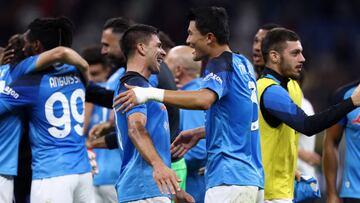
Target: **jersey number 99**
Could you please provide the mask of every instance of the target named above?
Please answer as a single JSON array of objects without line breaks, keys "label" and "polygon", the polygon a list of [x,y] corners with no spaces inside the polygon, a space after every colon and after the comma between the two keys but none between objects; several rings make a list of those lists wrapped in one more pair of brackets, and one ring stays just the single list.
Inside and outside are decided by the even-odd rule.
[{"label": "jersey number 99", "polygon": [[[80,113],[77,105],[77,100],[80,99],[83,107],[84,107],[85,97],[85,93],[83,89],[77,89],[71,93],[70,102],[66,96],[62,92],[57,92],[51,95],[47,100],[45,104],[45,115],[50,125],[54,126],[47,129],[50,135],[56,138],[63,138],[69,135],[71,131],[72,125],[72,121],[71,117],[77,122],[74,126],[74,129],[77,134],[81,136],[83,135],[83,129],[82,125],[84,121],[84,108]],[[62,116],[58,117],[54,114],[62,110]],[[56,103],[60,103],[62,105],[53,105]]]}]

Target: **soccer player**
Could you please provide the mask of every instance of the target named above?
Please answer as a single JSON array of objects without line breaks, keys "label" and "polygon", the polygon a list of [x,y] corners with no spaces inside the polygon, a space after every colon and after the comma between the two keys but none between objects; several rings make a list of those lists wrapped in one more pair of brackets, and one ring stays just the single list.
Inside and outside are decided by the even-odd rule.
[{"label": "soccer player", "polygon": [[[163,104],[155,102],[148,102],[144,104],[135,106],[133,109],[125,114],[120,113],[116,113],[116,119],[117,133],[120,146],[123,150],[123,157],[120,177],[116,185],[119,202],[130,202],[134,201],[145,202],[170,202],[169,194],[179,193],[180,189],[177,176],[170,168],[170,137],[169,126],[166,108]],[[127,72],[121,79],[116,95],[126,90],[124,86],[125,83],[147,87],[151,86],[148,80],[151,73],[158,73],[160,69],[160,64],[165,56],[165,52],[161,47],[161,43],[158,37],[158,32],[156,28],[145,25],[135,25],[127,30],[124,34],[121,43],[122,50],[127,59]]]},{"label": "soccer player", "polygon": [[262,41],[266,35],[266,33],[270,30],[274,28],[278,28],[281,26],[274,24],[270,23],[261,26],[256,33],[254,37],[252,48],[252,60],[254,67],[256,75],[256,78],[260,78],[262,74],[265,64],[262,53],[261,52],[261,45]]},{"label": "soccer player", "polygon": [[[332,203],[338,203],[342,201],[345,203],[355,203],[360,202],[360,174],[359,170],[360,152],[360,144],[359,140],[360,108],[357,108],[350,112],[345,116],[336,124],[326,130],[324,139],[323,158],[323,170],[326,178],[327,194],[327,202]],[[336,186],[338,163],[338,147],[343,134],[345,135],[345,158],[343,167],[343,171],[340,190],[338,191]],[[340,88],[337,92],[334,99],[337,102],[348,99],[356,89],[356,86],[360,83],[357,81]]]},{"label": "soccer player", "polygon": [[174,105],[186,109],[208,109],[206,113],[205,132],[203,128],[177,137],[173,144],[173,150],[180,150],[179,157],[184,154],[202,138],[206,135],[207,158],[205,177],[207,181],[207,189],[204,202],[256,202],[259,188],[263,188],[263,171],[261,161],[260,142],[258,124],[258,111],[256,82],[251,63],[244,56],[231,52],[229,45],[229,31],[227,14],[224,8],[215,7],[196,8],[190,11],[187,43],[194,49],[193,60],[208,60],[202,85],[200,90],[190,91],[174,91],[150,88],[137,87],[119,95],[114,103],[117,109],[127,111],[133,106],[151,99]]},{"label": "soccer player", "polygon": [[[24,50],[26,56],[30,56],[17,65],[15,69],[33,69],[37,67],[53,67],[49,70],[39,73],[21,77],[14,81],[10,85],[5,87],[0,97],[0,111],[2,115],[17,109],[22,108],[21,112],[29,114],[30,136],[32,151],[32,159],[33,179],[31,189],[31,202],[93,202],[92,178],[90,171],[90,166],[85,145],[85,138],[83,134],[83,120],[85,92],[85,87],[82,81],[81,72],[73,66],[64,63],[68,63],[81,68],[82,72],[86,72],[89,64],[71,49],[63,47],[53,48],[60,45],[70,46],[72,42],[72,24],[67,18],[61,17],[59,18],[50,18],[36,19],[29,25],[24,37],[25,41]],[[54,61],[59,63],[54,65]]]},{"label": "soccer player", "polygon": [[[199,78],[201,63],[192,59],[192,53],[194,49],[188,46],[177,46],[170,50],[165,58],[165,62],[169,67],[173,73],[177,82],[177,86],[182,90],[197,90],[201,88],[201,78]],[[199,175],[199,169],[205,167],[206,159],[206,151],[205,140],[203,139],[197,143],[197,145],[187,152],[184,156],[187,166],[186,187],[186,191],[193,196],[196,203],[203,203],[205,195],[206,188],[204,175]],[[180,126],[179,130],[183,131],[200,127],[203,127],[205,123],[205,112],[201,110],[192,110],[180,109]]]},{"label": "soccer player", "polygon": [[292,202],[294,195],[294,181],[298,152],[298,137],[300,132],[306,135],[310,136],[334,124],[341,118],[360,104],[360,86],[355,90],[353,95],[348,99],[341,102],[320,113],[308,117],[300,107],[302,96],[301,91],[290,87],[288,83],[290,79],[296,80],[299,76],[305,60],[302,54],[303,49],[298,35],[292,31],[282,28],[275,28],[268,32],[262,42],[261,50],[265,63],[263,75],[258,81],[260,109],[260,126],[262,157],[265,174],[265,202]]}]

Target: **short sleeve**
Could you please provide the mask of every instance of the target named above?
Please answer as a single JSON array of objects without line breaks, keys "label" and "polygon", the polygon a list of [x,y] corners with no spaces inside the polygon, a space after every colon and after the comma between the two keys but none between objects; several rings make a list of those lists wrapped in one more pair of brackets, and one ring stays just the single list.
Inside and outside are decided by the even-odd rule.
[{"label": "short sleeve", "polygon": [[202,89],[206,88],[211,90],[215,92],[217,94],[218,98],[219,99],[220,99],[227,94],[229,84],[228,84],[230,81],[229,76],[230,78],[230,70],[231,70],[229,66],[226,62],[225,60],[217,59],[213,60],[210,60],[206,66],[205,72],[205,76],[203,79],[201,87]]},{"label": "short sleeve", "polygon": [[15,80],[23,75],[30,73],[35,71],[36,67],[36,63],[38,59],[39,55],[35,55],[37,56],[32,56],[27,58],[23,60],[15,66],[15,67],[11,73],[13,80]]}]

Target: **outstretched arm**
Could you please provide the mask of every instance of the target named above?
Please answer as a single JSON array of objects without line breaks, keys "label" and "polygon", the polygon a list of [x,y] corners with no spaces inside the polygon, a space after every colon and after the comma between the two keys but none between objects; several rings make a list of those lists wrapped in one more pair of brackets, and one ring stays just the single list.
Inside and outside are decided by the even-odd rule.
[{"label": "outstretched arm", "polygon": [[[124,112],[128,111],[132,107],[138,104],[143,103],[149,100],[154,100],[162,102],[182,108],[187,109],[198,109],[205,110],[209,108],[217,99],[216,93],[211,90],[207,89],[202,89],[195,91],[180,91],[166,90],[154,88],[146,88],[124,85],[131,90],[129,90],[118,95],[114,100],[114,106],[118,112],[124,108]],[[120,106],[117,106],[121,103],[124,103]]]},{"label": "outstretched arm", "polygon": [[[265,120],[269,123],[273,122],[278,118],[278,125],[282,122],[286,123],[289,126],[297,131],[309,136],[313,135],[335,124],[348,113],[354,109],[360,104],[360,86],[356,89],[351,97],[337,104],[332,106],[325,110],[319,113],[315,114],[311,116],[306,115],[302,109],[296,105],[285,90],[279,86],[274,85],[267,88],[263,93],[260,99],[260,108]],[[269,114],[273,117],[265,117],[269,115]]]}]

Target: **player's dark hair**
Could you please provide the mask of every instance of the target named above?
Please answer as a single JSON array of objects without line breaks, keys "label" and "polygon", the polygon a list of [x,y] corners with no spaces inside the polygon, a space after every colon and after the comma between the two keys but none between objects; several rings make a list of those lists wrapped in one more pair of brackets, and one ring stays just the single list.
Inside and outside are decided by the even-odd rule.
[{"label": "player's dark hair", "polygon": [[202,35],[206,35],[208,33],[213,33],[216,38],[218,43],[222,45],[225,44],[229,44],[229,39],[230,33],[228,21],[228,17],[227,13],[225,9],[221,7],[217,7],[211,6],[213,7],[195,8],[190,10],[188,17],[189,21],[195,21],[195,25],[196,27]]},{"label": "player's dark hair", "polygon": [[175,44],[167,34],[162,31],[161,30],[158,34],[160,40],[162,45],[162,47],[166,52],[175,46]]},{"label": "player's dark hair", "polygon": [[153,34],[154,35],[158,35],[158,29],[152,26],[140,24],[136,24],[138,25],[131,26],[123,35],[121,41],[121,48],[124,55],[127,59],[128,59],[130,55],[132,55],[138,43],[143,43],[148,44]]},{"label": "player's dark hair", "polygon": [[93,46],[91,47],[85,48],[82,52],[82,57],[87,61],[89,65],[100,64],[106,65],[106,62],[104,57],[101,53],[101,47],[97,46]]},{"label": "player's dark hair", "polygon": [[276,28],[280,28],[281,26],[277,24],[272,23],[268,23],[263,25],[259,28],[265,30],[270,30]]},{"label": "player's dark hair", "polygon": [[283,28],[276,28],[272,29],[268,32],[263,40],[261,45],[261,49],[265,64],[267,62],[269,53],[272,49],[280,53],[286,48],[286,42],[289,41],[299,41],[300,39],[298,35],[293,31]]},{"label": "player's dark hair", "polygon": [[24,36],[20,34],[16,34],[9,38],[7,48],[6,46],[5,51],[11,50],[12,49],[14,50],[13,55],[14,53],[14,57],[11,59],[10,64],[13,65],[17,64],[18,63],[25,58],[24,51],[23,53],[23,49],[25,42],[23,37]]},{"label": "player's dark hair", "polygon": [[122,17],[118,17],[114,18],[111,18],[106,21],[104,25],[103,30],[105,30],[111,28],[113,33],[121,34],[125,32],[132,24],[132,23],[129,19]]},{"label": "player's dark hair", "polygon": [[74,27],[72,22],[68,18],[64,17],[58,17],[56,18],[38,18],[31,22],[28,27],[29,33],[28,37],[30,42],[38,40],[40,41],[45,50],[49,50],[58,46],[71,47],[73,38],[73,33]]}]

